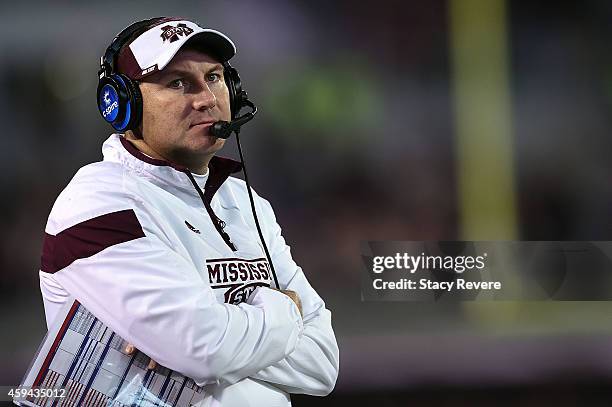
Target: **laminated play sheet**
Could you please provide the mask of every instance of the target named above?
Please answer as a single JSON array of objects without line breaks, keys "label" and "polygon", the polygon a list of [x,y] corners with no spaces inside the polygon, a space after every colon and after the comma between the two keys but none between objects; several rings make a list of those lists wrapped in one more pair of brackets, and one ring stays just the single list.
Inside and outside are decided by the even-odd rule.
[{"label": "laminated play sheet", "polygon": [[197,386],[193,380],[181,374],[160,366],[153,370],[147,369],[149,358],[140,352],[128,355],[124,352],[127,342],[113,332],[75,300],[63,309],[41,345],[20,387],[22,391],[14,397],[14,403],[23,406],[49,407],[80,406],[92,407],[151,406],[165,407],[173,406],[182,407],[196,404],[205,396],[202,388]]}]

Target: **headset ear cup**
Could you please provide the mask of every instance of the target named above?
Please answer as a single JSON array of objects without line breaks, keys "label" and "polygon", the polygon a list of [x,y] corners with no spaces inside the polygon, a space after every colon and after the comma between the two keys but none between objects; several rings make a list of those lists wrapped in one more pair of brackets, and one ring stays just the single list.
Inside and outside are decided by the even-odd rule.
[{"label": "headset ear cup", "polygon": [[105,121],[112,125],[116,128],[116,123],[121,123],[125,118],[126,111],[125,106],[126,105],[128,96],[125,88],[122,83],[117,80],[112,76],[103,76],[99,82],[97,92],[97,103],[99,111]]},{"label": "headset ear cup", "polygon": [[227,61],[224,65],[224,75],[226,84],[228,88],[229,94],[230,104],[232,119],[238,118],[240,110],[243,106],[244,99],[246,98],[245,92],[242,91],[242,88],[240,78],[236,69],[232,67]]},{"label": "headset ear cup", "polygon": [[122,132],[134,129],[139,125],[142,112],[142,96],[138,84],[123,74],[113,74],[108,77],[101,79],[101,82],[112,84],[117,90],[118,109],[119,113],[109,118],[105,117],[105,120],[111,124],[115,130]]},{"label": "headset ear cup", "polygon": [[142,117],[142,112],[143,104],[142,95],[139,86],[137,82],[132,80],[126,76],[122,74],[118,74],[124,82],[126,86],[131,107],[131,113],[130,118],[124,130],[132,130],[137,128],[140,124]]}]

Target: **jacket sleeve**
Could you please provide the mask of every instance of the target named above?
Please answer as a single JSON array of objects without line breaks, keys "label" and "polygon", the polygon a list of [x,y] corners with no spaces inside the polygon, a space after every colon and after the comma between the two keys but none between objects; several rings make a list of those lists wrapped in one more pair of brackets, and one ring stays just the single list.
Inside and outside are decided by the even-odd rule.
[{"label": "jacket sleeve", "polygon": [[337,378],[339,366],[339,351],[331,323],[331,313],[325,306],[323,301],[309,283],[302,270],[292,259],[289,246],[286,244],[269,202],[260,198],[259,205],[266,221],[264,232],[279,282],[280,288],[296,291],[302,301],[304,330],[295,350],[282,360],[254,374],[252,378],[267,381],[290,393],[299,393],[313,395],[327,395],[333,390]]},{"label": "jacket sleeve", "polygon": [[235,305],[218,303],[211,288],[205,284],[192,263],[173,247],[173,233],[146,203],[125,194],[87,192],[64,200],[54,206],[47,225],[43,251],[41,273],[52,273],[55,280],[107,326],[160,364],[192,378],[200,385],[217,382],[233,383],[279,361],[294,350],[303,329],[299,312],[291,300],[282,294],[266,288],[257,289],[245,304]]}]

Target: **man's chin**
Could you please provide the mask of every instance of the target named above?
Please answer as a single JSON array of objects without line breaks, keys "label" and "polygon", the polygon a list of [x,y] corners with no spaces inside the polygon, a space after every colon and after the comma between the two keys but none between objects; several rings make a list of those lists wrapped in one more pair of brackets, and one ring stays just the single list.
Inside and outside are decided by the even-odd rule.
[{"label": "man's chin", "polygon": [[173,154],[174,162],[180,165],[188,168],[195,172],[203,165],[206,166],[209,161],[218,151],[222,149],[225,140],[214,137],[206,137],[208,141],[207,143],[195,143],[192,141],[189,145],[185,145],[183,148],[175,149]]},{"label": "man's chin", "polygon": [[199,154],[213,154],[222,149],[223,145],[224,147],[225,140],[211,135],[203,136],[203,139],[196,148]]}]

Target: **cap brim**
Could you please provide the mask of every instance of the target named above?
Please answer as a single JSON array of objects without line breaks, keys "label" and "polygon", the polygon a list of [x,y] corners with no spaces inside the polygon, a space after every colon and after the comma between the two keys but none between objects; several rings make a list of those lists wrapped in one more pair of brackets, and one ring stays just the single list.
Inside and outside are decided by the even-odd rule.
[{"label": "cap brim", "polygon": [[185,48],[185,46],[197,48],[200,51],[209,54],[220,62],[225,62],[231,59],[235,55],[236,51],[234,46],[230,39],[218,31],[205,29],[204,31],[196,34],[186,41],[179,49]]}]

